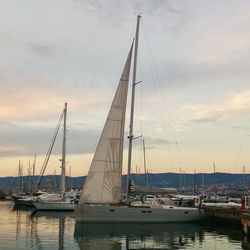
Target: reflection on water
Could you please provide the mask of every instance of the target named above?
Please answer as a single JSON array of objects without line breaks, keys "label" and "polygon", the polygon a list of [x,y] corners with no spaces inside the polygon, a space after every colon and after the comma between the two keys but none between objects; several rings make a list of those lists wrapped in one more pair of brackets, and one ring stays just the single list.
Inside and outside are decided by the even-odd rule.
[{"label": "reflection on water", "polygon": [[110,249],[114,250],[119,249],[214,249],[249,249],[248,239],[242,237],[241,229],[227,225],[204,225],[188,223],[182,224],[112,224],[90,223],[75,223],[73,212],[37,212],[35,213],[31,210],[24,207],[13,208],[13,204],[9,202],[0,202],[0,223],[1,227],[0,240],[0,249],[99,249]]},{"label": "reflection on water", "polygon": [[69,213],[42,212],[32,213],[32,209],[28,209],[25,207],[15,207],[9,202],[0,202],[0,223],[1,227],[0,240],[0,249],[71,249],[79,249],[73,238],[74,224],[73,212]]},{"label": "reflection on water", "polygon": [[93,249],[99,248],[105,243],[105,249],[122,249],[122,245],[126,249],[151,249],[157,246],[158,249],[182,249],[187,246],[191,248],[195,242],[202,242],[204,233],[201,226],[197,224],[132,224],[115,224],[81,223],[76,223],[74,235],[79,245],[80,249],[85,249],[93,244]]},{"label": "reflection on water", "polygon": [[33,225],[35,225],[35,230],[36,234],[34,234],[37,244],[39,249],[76,249],[75,243],[72,239],[72,236],[74,227],[74,223],[73,212],[62,212],[64,213],[58,212],[39,211],[34,213],[34,212],[30,214],[29,218]]}]

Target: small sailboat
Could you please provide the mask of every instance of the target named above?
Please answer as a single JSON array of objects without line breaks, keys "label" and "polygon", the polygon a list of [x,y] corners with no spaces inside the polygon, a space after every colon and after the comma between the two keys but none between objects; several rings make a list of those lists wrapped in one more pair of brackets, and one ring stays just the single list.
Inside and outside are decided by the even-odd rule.
[{"label": "small sailboat", "polygon": [[134,109],[135,87],[138,82],[136,80],[136,73],[138,42],[140,15],[138,15],[137,20],[134,54],[133,76],[132,95],[131,106],[129,140],[128,170],[127,183],[127,188],[126,203],[122,199],[122,185],[121,181],[122,173],[123,146],[124,138],[125,116],[126,110],[128,86],[133,47],[133,42],[130,49],[123,71],[104,126],[86,179],[84,185],[79,204],[75,206],[75,218],[77,222],[83,221],[86,222],[167,222],[186,222],[195,221],[199,219],[203,216],[202,212],[199,208],[191,207],[179,207],[175,206],[150,204],[147,206],[133,206],[130,197],[130,174],[133,136],[133,119]]},{"label": "small sailboat", "polygon": [[[31,171],[30,160],[29,163],[28,174],[23,189],[23,194],[19,196],[12,196],[12,198],[14,202],[16,208],[25,206],[30,207],[34,207],[32,203],[39,195],[46,193],[46,192],[39,191],[35,192],[34,189],[34,183],[35,169],[36,159],[36,155],[35,155],[33,164],[32,169],[33,174],[31,176]],[[29,192],[27,192],[28,180],[30,180],[30,185]],[[19,168],[22,167],[19,161]]]},{"label": "small sailboat", "polygon": [[63,143],[62,148],[61,171],[60,190],[60,194],[45,194],[40,196],[34,201],[32,201],[33,207],[34,205],[37,210],[69,210],[73,211],[74,209],[74,203],[70,196],[66,196],[65,189],[65,175],[66,155],[66,127],[67,107],[67,103],[65,103],[65,106],[63,112],[64,123],[63,128]]}]

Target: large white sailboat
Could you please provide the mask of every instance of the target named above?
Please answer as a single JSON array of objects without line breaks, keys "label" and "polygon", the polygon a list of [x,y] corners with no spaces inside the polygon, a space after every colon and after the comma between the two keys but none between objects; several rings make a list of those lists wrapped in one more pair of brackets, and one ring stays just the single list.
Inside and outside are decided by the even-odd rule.
[{"label": "large white sailboat", "polygon": [[134,58],[132,86],[132,95],[131,106],[129,140],[128,172],[127,183],[127,195],[126,202],[122,202],[122,185],[121,181],[124,137],[125,117],[127,100],[127,96],[131,62],[132,58],[133,44],[130,49],[122,74],[103,129],[85,182],[79,204],[75,206],[75,217],[76,221],[93,222],[170,222],[186,222],[199,220],[203,215],[202,210],[195,207],[183,207],[155,204],[149,204],[146,206],[133,206],[131,202],[129,194],[130,188],[130,174],[133,136],[133,121],[134,109],[135,87],[138,82],[136,80],[136,73],[138,42],[139,28],[141,15],[138,15],[137,20],[136,32],[134,50]]}]

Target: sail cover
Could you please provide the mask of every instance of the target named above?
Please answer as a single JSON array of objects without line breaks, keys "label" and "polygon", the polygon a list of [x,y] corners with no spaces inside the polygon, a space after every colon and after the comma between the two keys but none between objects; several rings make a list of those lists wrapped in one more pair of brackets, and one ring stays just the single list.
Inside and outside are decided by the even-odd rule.
[{"label": "sail cover", "polygon": [[124,67],[111,107],[96,149],[83,189],[83,192],[80,199],[80,202],[85,203],[104,203],[108,204],[113,203],[119,203],[121,200],[121,183],[122,167],[123,151],[124,131],[127,97],[132,51],[133,43],[131,48]]}]

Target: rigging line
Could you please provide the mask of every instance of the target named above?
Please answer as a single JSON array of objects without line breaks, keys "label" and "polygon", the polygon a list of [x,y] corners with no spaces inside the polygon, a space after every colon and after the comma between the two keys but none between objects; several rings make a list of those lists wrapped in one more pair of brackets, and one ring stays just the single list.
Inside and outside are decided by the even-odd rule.
[{"label": "rigging line", "polygon": [[[151,75],[153,80],[153,84],[154,84],[156,88],[155,89],[156,100],[160,100],[158,91],[157,90],[157,84],[156,86],[157,80],[159,83],[159,79],[157,79],[156,74],[155,74],[153,65],[151,61],[152,59],[152,51],[151,54],[151,59],[149,53],[147,53],[148,59],[151,70]],[[167,143],[168,151],[172,165],[176,168],[176,164],[174,160],[172,149],[168,140],[167,139]],[[164,132],[166,132],[164,121],[163,122],[164,115],[163,111],[159,104],[158,103],[159,109],[159,110],[161,118],[161,124],[163,128]],[[142,35],[143,35],[145,39],[146,49],[147,52],[151,50],[150,49],[149,43],[146,37],[144,31],[144,27],[142,23]],[[161,95],[163,93],[162,88],[160,91]],[[180,163],[179,161],[179,165],[181,165]],[[171,128],[173,129],[172,125]],[[171,121],[170,124],[171,126]]]},{"label": "rigging line", "polygon": [[244,146],[246,144],[247,132],[249,130],[250,126],[250,118],[248,118],[246,125],[244,132],[245,130],[245,132],[242,137],[240,148],[237,159],[236,158],[235,166],[239,167],[240,162],[240,158],[241,158]]},{"label": "rigging line", "polygon": [[29,168],[27,170],[27,174],[26,179],[24,185],[24,192],[27,193],[27,188],[28,182],[31,176],[30,171],[30,162],[29,164]]},{"label": "rigging line", "polygon": [[142,142],[144,137],[142,135],[141,140],[139,147],[140,145],[140,166],[143,170],[143,159],[142,161],[143,157],[143,143]]},{"label": "rigging line", "polygon": [[[170,112],[167,108],[166,111],[173,138],[174,138],[175,145],[179,158],[178,156],[179,164],[180,166],[184,166],[186,165],[182,156],[181,149],[178,141],[177,136],[175,132],[171,117]],[[153,64],[152,65],[154,69],[157,81],[155,82],[158,83],[160,89],[160,93],[162,96],[163,103],[165,100],[164,106],[166,107],[168,107],[164,93],[162,85],[160,84],[159,75],[157,69],[155,65],[156,65],[155,60],[153,55],[152,50],[149,43],[149,41],[146,37],[146,40],[148,44],[149,50]]]},{"label": "rigging line", "polygon": [[[156,83],[158,83],[160,89],[160,93],[163,101],[166,100],[163,89],[160,83],[159,76],[156,69],[155,65],[155,61],[153,55],[148,39],[146,39],[150,54],[152,62],[151,65],[153,71],[154,69],[154,74],[156,81]],[[167,111],[167,115],[169,122],[169,124],[171,128],[172,135],[174,139],[175,144],[178,154],[180,154],[180,150],[177,138],[176,139],[176,134],[175,134],[173,125],[171,119],[172,121],[170,113],[168,109],[166,109]],[[180,158],[178,158],[180,167],[182,165],[184,165],[181,162]],[[161,108],[161,112],[163,116],[164,119],[164,112]],[[164,106],[166,106],[167,108],[166,102]],[[162,123],[163,121],[163,125],[164,124],[164,120],[163,119]],[[165,129],[165,126],[164,127]]]},{"label": "rigging line", "polygon": [[64,111],[63,111],[60,117],[55,131],[53,135],[52,140],[49,146],[49,148],[44,161],[41,169],[40,173],[39,177],[40,176],[37,186],[35,190],[37,191],[40,185],[45,171],[49,160],[50,158],[51,153],[55,142],[56,140],[57,135],[64,115]]},{"label": "rigging line", "polygon": [[[139,160],[138,158],[139,164],[138,163],[139,169],[140,170],[140,168],[141,168],[143,164],[142,161],[143,163],[142,158],[142,146],[141,148],[142,142],[140,141],[138,141],[138,147],[137,145],[138,149],[138,153],[139,157],[138,156]],[[138,170],[138,175],[140,172],[140,171],[139,172]]]},{"label": "rigging line", "polygon": [[147,151],[145,151],[145,156],[147,164],[145,176],[146,178],[147,185],[150,186],[149,183],[150,185],[149,174],[150,173],[149,170],[150,172],[149,166],[152,166],[149,160],[149,156]]},{"label": "rigging line", "polygon": [[130,161],[134,163],[132,164],[131,165],[131,172],[132,170],[134,174],[135,170],[136,166],[140,163],[137,162],[140,160],[138,160],[140,156],[140,153],[138,153],[138,149],[139,151],[137,141],[134,142],[134,148],[133,150],[132,161]]},{"label": "rigging line", "polygon": [[[241,158],[243,151],[244,146],[246,146],[247,142],[247,137],[248,137],[247,133],[250,127],[250,116],[247,121],[246,127],[245,128],[245,132],[242,138],[240,149],[238,156],[238,159],[236,161],[236,166],[239,167],[240,158]],[[244,164],[244,159],[243,162]]]},{"label": "rigging line", "polygon": [[144,173],[146,178],[145,180],[147,188],[148,186],[148,176],[147,167],[146,152],[145,142],[145,138],[142,138],[141,145],[143,153],[143,163]]}]

